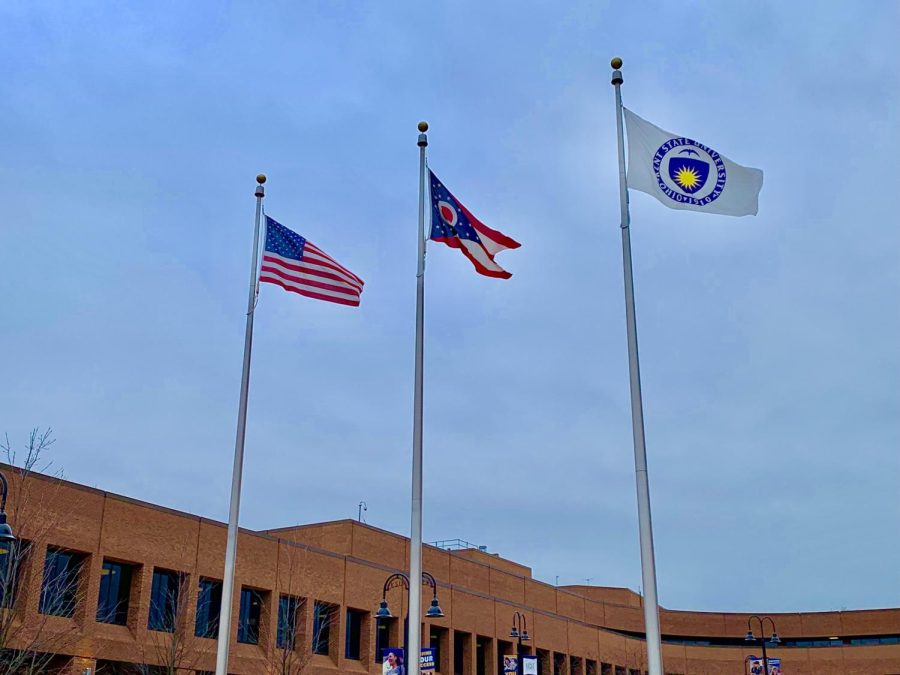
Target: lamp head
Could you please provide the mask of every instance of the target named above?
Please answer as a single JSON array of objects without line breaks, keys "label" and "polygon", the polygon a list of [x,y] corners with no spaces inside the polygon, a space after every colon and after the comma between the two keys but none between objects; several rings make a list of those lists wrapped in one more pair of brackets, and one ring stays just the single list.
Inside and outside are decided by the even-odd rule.
[{"label": "lamp head", "polygon": [[384,598],[380,603],[379,607],[375,615],[377,619],[389,619],[394,618],[390,611],[388,607],[387,603]]},{"label": "lamp head", "polygon": [[435,596],[431,602],[431,604],[426,613],[426,617],[431,618],[443,618],[445,615],[439,605],[438,600]]},{"label": "lamp head", "polygon": [[517,626],[513,626],[510,632],[510,637],[513,638],[519,638],[519,633],[516,627]]},{"label": "lamp head", "polygon": [[524,630],[522,633],[521,639],[524,641],[526,641],[530,640],[530,636],[528,635],[527,630]]},{"label": "lamp head", "polygon": [[775,631],[773,631],[770,641],[772,644],[777,645],[781,642],[779,637]]},{"label": "lamp head", "polygon": [[7,522],[7,516],[5,512],[0,511],[0,542],[12,542],[17,540],[13,533],[11,528]]},{"label": "lamp head", "polygon": [[751,630],[748,630],[748,631],[745,637],[745,641],[750,642],[755,641],[755,638]]}]

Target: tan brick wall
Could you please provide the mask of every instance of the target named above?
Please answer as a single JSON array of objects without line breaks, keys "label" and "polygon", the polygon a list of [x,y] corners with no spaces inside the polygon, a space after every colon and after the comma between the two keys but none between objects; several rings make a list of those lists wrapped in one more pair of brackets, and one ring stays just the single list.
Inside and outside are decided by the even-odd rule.
[{"label": "tan brick wall", "polygon": [[[157,634],[146,629],[153,567],[187,573],[190,579],[187,622],[192,636],[199,577],[222,578],[226,529],[223,524],[65,482],[35,476],[20,491],[14,480],[9,505],[19,500],[41,505],[40,516],[10,521],[18,536],[35,540],[35,547],[21,580],[20,608],[27,630],[70,635],[56,650],[73,657],[71,668],[91,667],[95,660],[134,661],[151,654]],[[614,631],[641,633],[644,624],[639,596],[626,589],[574,586],[560,588],[532,579],[529,567],[478,551],[451,553],[426,546],[423,566],[437,578],[440,604],[447,616],[433,623],[448,630],[441,675],[453,675],[454,633],[468,634],[464,656],[465,675],[472,675],[480,653],[490,675],[496,674],[498,650],[514,642],[508,637],[514,611],[525,614],[531,639],[526,650],[564,656],[564,674],[574,655],[581,675],[586,675],[586,658],[618,668],[646,670],[643,641]],[[375,645],[373,612],[380,601],[385,577],[406,567],[409,543],[404,537],[348,520],[259,532],[240,531],[235,596],[243,585],[266,593],[260,645],[239,645],[233,632],[230,672],[240,675],[262,672],[267,658],[274,656],[278,595],[284,593],[307,598],[303,619],[309,632],[316,599],[338,606],[337,621],[332,627],[331,655],[309,657],[310,674],[381,672],[374,658]],[[900,673],[900,645],[848,646],[841,647],[772,649],[790,674]],[[772,615],[783,638],[900,634],[900,609]],[[88,554],[82,580],[85,593],[73,620],[38,614],[43,562],[48,545],[68,548]],[[664,644],[666,673],[698,674],[742,673],[744,657],[754,649]],[[127,627],[95,622],[101,565],[106,557],[135,565]],[[722,612],[661,611],[662,633],[690,638],[739,637],[746,631],[748,615]],[[344,659],[345,613],[348,607],[371,613],[364,620],[361,661]],[[191,664],[194,669],[213,670],[215,640],[190,638],[199,657]],[[403,590],[392,590],[387,598],[395,617],[406,614]],[[423,612],[430,604],[431,594],[424,588]],[[237,623],[238,603],[232,608],[233,626]],[[429,644],[426,625],[422,644]],[[309,650],[308,633],[302,646]]]}]

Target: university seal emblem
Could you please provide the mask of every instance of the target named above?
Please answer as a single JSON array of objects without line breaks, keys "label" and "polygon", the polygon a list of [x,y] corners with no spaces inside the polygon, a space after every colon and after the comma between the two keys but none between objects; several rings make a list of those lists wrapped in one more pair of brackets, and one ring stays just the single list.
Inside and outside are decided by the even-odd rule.
[{"label": "university seal emblem", "polygon": [[682,137],[670,139],[658,148],[653,158],[653,169],[659,187],[668,198],[676,202],[694,205],[701,207],[714,201],[721,195],[727,182],[726,170],[721,156],[714,150],[694,140]]}]

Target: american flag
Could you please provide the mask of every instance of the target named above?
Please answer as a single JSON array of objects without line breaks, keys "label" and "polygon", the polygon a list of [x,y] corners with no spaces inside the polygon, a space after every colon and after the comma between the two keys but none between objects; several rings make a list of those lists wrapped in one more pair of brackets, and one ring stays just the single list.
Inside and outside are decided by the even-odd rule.
[{"label": "american flag", "polygon": [[348,270],[305,238],[266,216],[266,239],[259,281],[276,284],[288,291],[295,292],[308,297],[351,306],[359,306],[364,283],[360,278]]}]

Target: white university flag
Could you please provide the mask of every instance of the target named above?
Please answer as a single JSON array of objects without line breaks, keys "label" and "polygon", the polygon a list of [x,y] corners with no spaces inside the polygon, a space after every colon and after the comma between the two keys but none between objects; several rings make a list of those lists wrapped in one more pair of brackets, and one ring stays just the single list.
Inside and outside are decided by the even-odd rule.
[{"label": "white university flag", "polygon": [[758,196],[763,183],[763,174],[761,170],[736,164],[702,143],[664,131],[624,108],[628,145],[627,186],[651,195],[670,208],[691,210],[733,216],[756,215],[758,211]]}]

